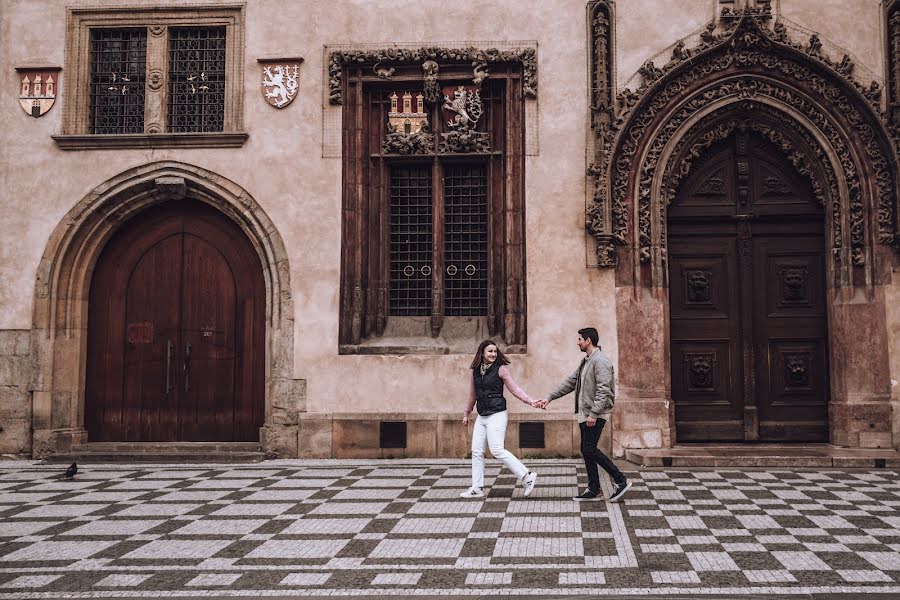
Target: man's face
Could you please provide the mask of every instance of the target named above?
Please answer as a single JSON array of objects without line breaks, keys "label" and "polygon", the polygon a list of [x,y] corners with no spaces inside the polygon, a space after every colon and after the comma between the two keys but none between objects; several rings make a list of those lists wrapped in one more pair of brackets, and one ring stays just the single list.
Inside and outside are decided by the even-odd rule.
[{"label": "man's face", "polygon": [[582,352],[587,352],[587,349],[590,347],[591,343],[590,339],[585,339],[579,334],[577,339],[577,343],[579,348]]}]

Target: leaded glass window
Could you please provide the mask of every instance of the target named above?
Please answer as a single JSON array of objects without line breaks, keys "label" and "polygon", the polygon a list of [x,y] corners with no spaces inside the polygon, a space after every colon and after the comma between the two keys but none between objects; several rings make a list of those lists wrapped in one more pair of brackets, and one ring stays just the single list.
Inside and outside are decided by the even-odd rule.
[{"label": "leaded glass window", "polygon": [[170,28],[169,44],[168,103],[168,131],[173,132],[212,132],[223,131],[225,98],[225,76],[226,34],[224,27],[207,27],[203,28]]},{"label": "leaded glass window", "polygon": [[91,58],[90,98],[90,134],[117,134],[144,133],[144,102],[147,37],[146,29],[92,29],[90,38]]}]

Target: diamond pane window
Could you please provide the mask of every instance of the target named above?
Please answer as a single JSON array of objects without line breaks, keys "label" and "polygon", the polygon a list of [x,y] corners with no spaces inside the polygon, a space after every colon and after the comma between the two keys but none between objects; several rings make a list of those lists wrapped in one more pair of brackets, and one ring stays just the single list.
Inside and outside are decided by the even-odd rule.
[{"label": "diamond pane window", "polygon": [[147,37],[146,29],[92,29],[90,33],[91,70],[90,83],[90,113],[89,132],[95,134],[119,134],[140,133],[144,132],[144,101]]},{"label": "diamond pane window", "polygon": [[395,167],[391,169],[390,198],[390,314],[398,316],[421,316],[430,314],[432,293],[432,187],[430,167]]},{"label": "diamond pane window", "polygon": [[204,28],[174,28],[170,30],[169,45],[169,58],[168,131],[173,132],[218,132],[224,129],[226,38],[225,27],[208,27]]},{"label": "diamond pane window", "polygon": [[487,314],[487,300],[488,230],[487,223],[488,205],[486,169],[484,165],[469,166],[454,166],[446,168],[444,180],[445,190],[445,217],[444,221],[445,261],[445,313],[449,316],[477,316]]}]

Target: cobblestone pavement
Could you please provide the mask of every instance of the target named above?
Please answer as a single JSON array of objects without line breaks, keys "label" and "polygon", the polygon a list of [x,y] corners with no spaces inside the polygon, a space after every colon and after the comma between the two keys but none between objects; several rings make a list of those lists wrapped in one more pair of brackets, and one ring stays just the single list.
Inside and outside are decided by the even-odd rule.
[{"label": "cobblestone pavement", "polygon": [[65,467],[0,462],[0,598],[359,595],[664,595],[749,595],[867,593],[900,594],[900,474],[892,471],[788,470],[626,470],[634,485],[622,504],[570,500],[587,479],[578,461],[528,461],[539,474],[535,491],[528,499],[510,473],[489,462],[486,499],[464,500],[457,495],[468,486],[470,471],[466,461],[273,461],[252,465],[84,465],[72,482],[57,479]]}]

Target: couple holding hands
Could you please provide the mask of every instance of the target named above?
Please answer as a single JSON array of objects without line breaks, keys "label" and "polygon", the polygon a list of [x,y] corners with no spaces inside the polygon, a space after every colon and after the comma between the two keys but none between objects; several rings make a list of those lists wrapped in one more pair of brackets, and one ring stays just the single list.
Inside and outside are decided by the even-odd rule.
[{"label": "couple holding hands", "polygon": [[472,376],[469,398],[462,422],[468,426],[473,408],[477,411],[472,438],[472,486],[459,495],[464,498],[484,498],[484,453],[486,447],[522,481],[524,495],[529,496],[533,490],[538,474],[529,471],[521,461],[504,447],[508,415],[504,393],[504,387],[521,401],[534,407],[544,409],[551,401],[575,391],[574,413],[578,421],[581,435],[581,450],[588,476],[588,488],[572,499],[579,500],[592,500],[600,497],[599,467],[602,466],[615,483],[608,500],[616,503],[632,485],[609,457],[599,450],[598,445],[603,427],[610,417],[615,398],[614,367],[598,346],[599,336],[596,328],[583,328],[578,331],[578,347],[585,355],[577,369],[543,400],[534,400],[518,387],[506,366],[511,363],[492,340],[485,340],[479,346],[471,366]]}]

